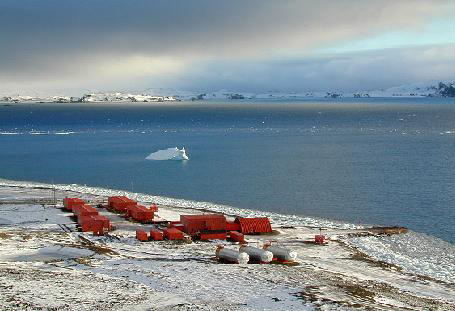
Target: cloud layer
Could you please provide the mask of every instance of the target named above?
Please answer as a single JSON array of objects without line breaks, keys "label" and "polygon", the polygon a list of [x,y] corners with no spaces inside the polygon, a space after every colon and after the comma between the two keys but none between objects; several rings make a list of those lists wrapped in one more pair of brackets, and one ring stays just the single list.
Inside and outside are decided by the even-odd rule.
[{"label": "cloud layer", "polygon": [[301,58],[252,60],[239,62],[230,61],[195,64],[188,69],[173,81],[185,89],[215,90],[222,89],[227,89],[250,92],[273,91],[315,91],[338,90],[352,91],[371,90],[436,79],[453,79],[455,71],[455,44],[444,45],[367,51]]},{"label": "cloud layer", "polygon": [[[348,76],[360,81],[371,70],[381,72],[383,79],[387,74],[387,68],[380,68],[381,58],[387,59],[383,64],[392,66],[394,58],[411,56],[408,66],[420,66],[420,61],[429,64],[453,51],[451,46],[428,48],[417,56],[409,55],[403,50],[375,53],[328,56],[315,54],[316,49],[396,30],[416,31],[434,19],[443,18],[453,12],[451,1],[426,0],[404,1],[356,1],[350,0],[328,1],[269,1],[265,0],[233,1],[202,0],[194,1],[160,0],[151,1],[141,0],[89,0],[67,1],[49,0],[37,1],[2,0],[0,5],[0,82],[5,89],[36,88],[108,88],[122,85],[142,87],[151,84],[209,88],[212,84],[220,85],[227,84],[244,88],[269,88],[277,83],[281,88],[295,88],[311,83],[312,87],[323,84],[326,76],[341,75],[347,70]],[[427,66],[428,73],[417,71],[411,77],[431,79],[445,68],[433,69]],[[246,68],[248,79],[238,79],[238,73],[245,75]],[[382,84],[380,80],[370,79],[372,84]],[[191,79],[193,83],[185,83],[185,79]],[[349,87],[341,82],[340,87]]]}]

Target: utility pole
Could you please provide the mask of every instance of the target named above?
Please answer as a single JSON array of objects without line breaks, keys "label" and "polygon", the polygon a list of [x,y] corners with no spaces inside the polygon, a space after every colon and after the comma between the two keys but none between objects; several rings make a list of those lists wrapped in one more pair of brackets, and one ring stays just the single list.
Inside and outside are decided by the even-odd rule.
[{"label": "utility pole", "polygon": [[53,186],[53,197],[54,209],[56,206],[56,192],[55,187],[54,180],[52,180]]}]

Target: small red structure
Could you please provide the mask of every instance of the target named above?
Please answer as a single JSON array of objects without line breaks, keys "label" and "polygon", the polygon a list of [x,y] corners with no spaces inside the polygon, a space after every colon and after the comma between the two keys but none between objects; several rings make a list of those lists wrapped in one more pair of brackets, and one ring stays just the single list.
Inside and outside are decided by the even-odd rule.
[{"label": "small red structure", "polygon": [[201,232],[199,236],[200,240],[204,241],[211,240],[226,240],[227,235],[225,231],[221,232]]},{"label": "small red structure", "polygon": [[315,235],[315,243],[318,244],[322,244],[320,245],[324,244],[325,240],[325,236],[323,235]]},{"label": "small red structure", "polygon": [[96,234],[102,235],[105,231],[108,231],[112,229],[112,227],[110,221],[107,217],[99,215],[90,215],[86,216],[80,216],[77,221],[80,226],[82,231],[85,232],[93,231]]},{"label": "small red structure", "polygon": [[94,234],[99,235],[104,235],[105,229],[103,222],[101,219],[96,219],[95,216],[84,216],[86,217],[82,217],[81,216],[82,220],[80,225],[83,232],[87,232],[92,231]]},{"label": "small red structure", "polygon": [[98,219],[93,218],[91,222],[91,231],[96,235],[104,235],[104,231],[103,221]]},{"label": "small red structure", "polygon": [[99,215],[94,215],[96,216],[92,216],[92,218],[98,221],[101,221],[102,223],[103,228],[107,230],[111,230],[112,228],[110,221],[107,217]]},{"label": "small red structure", "polygon": [[85,219],[85,220],[81,222],[80,227],[81,225],[81,230],[84,232],[88,232],[92,230],[92,221],[91,217],[88,217],[88,219]]},{"label": "small red structure", "polygon": [[65,210],[72,211],[74,207],[78,206],[79,207],[84,206],[82,205],[86,204],[85,201],[79,198],[64,198],[63,202]]},{"label": "small red structure", "polygon": [[151,204],[149,208],[149,210],[150,210],[155,213],[156,212],[158,212],[158,208],[156,204]]},{"label": "small red structure", "polygon": [[73,210],[74,213],[78,218],[82,216],[91,216],[98,215],[98,211],[90,205],[84,205],[81,207],[75,207]]},{"label": "small red structure", "polygon": [[81,216],[77,218],[77,223],[80,225],[84,224],[83,223],[91,220],[93,216],[89,215],[87,216]]},{"label": "small red structure", "polygon": [[180,215],[180,221],[184,227],[184,231],[188,234],[192,236],[196,235],[200,232],[205,231],[226,231],[226,219],[224,215],[218,214],[205,214],[201,215]]},{"label": "small red structure", "polygon": [[184,226],[183,224],[179,223],[169,223],[168,226],[170,228],[175,228],[179,230],[184,232],[185,231]]},{"label": "small red structure", "polygon": [[161,230],[155,229],[151,229],[150,232],[150,236],[152,240],[159,241],[163,240],[163,232]]},{"label": "small red structure", "polygon": [[269,220],[267,217],[253,218],[248,218],[236,217],[235,222],[239,224],[240,228],[240,232],[244,234],[272,233],[272,228]]},{"label": "small red structure", "polygon": [[175,228],[165,228],[163,231],[164,237],[169,240],[183,240],[184,238],[183,232]]},{"label": "small red structure", "polygon": [[229,234],[230,239],[234,242],[238,242],[241,243],[245,242],[244,235],[241,233],[237,231],[230,231]]},{"label": "small red structure", "polygon": [[137,206],[137,202],[124,196],[114,196],[108,198],[108,208],[112,209],[115,211],[123,213],[127,211],[129,207]]},{"label": "small red structure", "polygon": [[144,206],[140,205],[136,205],[127,208],[127,215],[131,217],[135,220],[141,222],[148,222],[153,220],[154,216],[154,212]]},{"label": "small red structure", "polygon": [[77,216],[78,211],[83,208],[83,207],[85,204],[83,205],[77,205],[72,207],[72,211],[75,216]]},{"label": "small red structure", "polygon": [[136,232],[136,239],[143,242],[146,241],[148,241],[148,236],[146,231],[142,229],[137,229]]},{"label": "small red structure", "polygon": [[226,226],[226,230],[229,231],[240,231],[240,224],[235,222],[236,221],[227,221]]}]

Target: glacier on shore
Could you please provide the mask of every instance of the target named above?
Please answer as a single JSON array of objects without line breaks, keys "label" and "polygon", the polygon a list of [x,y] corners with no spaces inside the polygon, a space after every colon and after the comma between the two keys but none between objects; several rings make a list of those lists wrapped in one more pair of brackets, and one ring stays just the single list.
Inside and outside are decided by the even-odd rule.
[{"label": "glacier on shore", "polygon": [[170,148],[162,150],[159,150],[150,154],[150,155],[145,158],[147,160],[189,160],[189,159],[186,153],[185,148],[179,149],[176,147],[172,148]]}]

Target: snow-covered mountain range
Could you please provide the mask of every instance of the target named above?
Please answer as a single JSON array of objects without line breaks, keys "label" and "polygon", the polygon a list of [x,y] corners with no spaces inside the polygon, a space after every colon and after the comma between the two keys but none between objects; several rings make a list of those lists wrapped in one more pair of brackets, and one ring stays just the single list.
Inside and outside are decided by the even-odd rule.
[{"label": "snow-covered mountain range", "polygon": [[292,92],[288,93],[278,92],[253,93],[235,92],[231,92],[223,90],[215,92],[202,92],[191,95],[185,93],[175,95],[176,98],[181,98],[193,100],[228,99],[236,100],[237,99],[292,99],[315,98],[348,98],[383,97],[387,98],[390,97],[455,97],[455,80],[453,81],[435,81],[431,82],[410,84],[393,87],[386,89],[363,91],[349,92],[338,90],[333,90],[314,92]]},{"label": "snow-covered mountain range", "polygon": [[140,95],[134,94],[117,92],[113,93],[87,93],[79,97],[61,96],[38,97],[22,95],[17,95],[0,97],[0,102],[53,102],[58,103],[81,102],[165,102],[185,100],[214,100],[225,99],[232,100],[255,99],[294,99],[317,98],[361,98],[378,97],[382,98],[399,97],[455,97],[455,80],[449,81],[435,81],[410,84],[377,90],[349,92],[338,90],[332,90],[313,92],[279,92],[275,91],[259,93],[237,92],[222,90],[213,92],[203,91],[184,91],[172,89],[155,89],[151,88],[146,90]]},{"label": "snow-covered mountain range", "polygon": [[89,93],[85,94],[80,97],[60,96],[39,97],[27,96],[20,95],[0,97],[0,101],[9,102],[52,102],[59,103],[82,102],[155,102],[176,101],[177,99],[172,96],[159,96],[147,94],[136,95],[134,94],[115,92],[117,93]]}]

